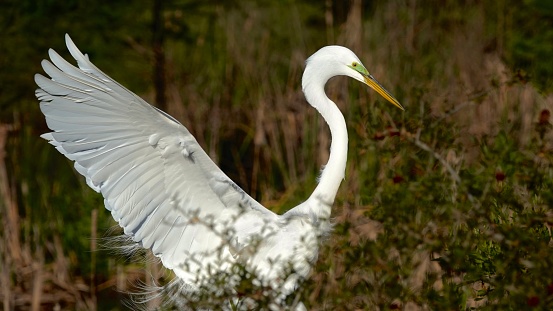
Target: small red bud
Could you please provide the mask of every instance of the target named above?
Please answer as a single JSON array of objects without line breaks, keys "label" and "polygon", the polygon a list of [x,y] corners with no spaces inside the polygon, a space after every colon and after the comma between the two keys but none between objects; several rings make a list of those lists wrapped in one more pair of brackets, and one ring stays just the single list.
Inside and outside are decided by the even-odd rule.
[{"label": "small red bud", "polygon": [[396,129],[391,127],[392,126],[388,126],[387,129],[388,130],[388,134],[390,137],[399,136],[400,136],[400,131]]},{"label": "small red bud", "polygon": [[393,178],[393,180],[392,178],[394,184],[396,184],[400,183],[404,181],[404,178],[401,176],[396,174]]},{"label": "small red bud", "polygon": [[375,133],[375,134],[373,138],[376,140],[382,140],[386,137],[385,136],[383,133],[379,132]]},{"label": "small red bud", "polygon": [[535,296],[532,296],[527,299],[527,305],[531,307],[535,307],[539,305],[540,302],[539,297]]},{"label": "small red bud", "polygon": [[540,113],[539,122],[537,122],[541,125],[544,125],[549,123],[550,115],[551,117],[551,112],[547,109],[543,109]]}]

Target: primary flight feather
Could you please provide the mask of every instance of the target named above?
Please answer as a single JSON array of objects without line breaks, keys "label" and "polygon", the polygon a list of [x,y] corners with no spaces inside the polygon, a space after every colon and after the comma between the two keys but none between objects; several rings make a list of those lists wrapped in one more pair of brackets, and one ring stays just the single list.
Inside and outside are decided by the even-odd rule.
[{"label": "primary flight feather", "polygon": [[217,167],[186,128],[172,117],[152,106],[99,70],[75,45],[68,35],[65,36],[67,47],[79,67],[74,67],[53,50],[49,50],[50,61],[44,60],[41,65],[50,79],[38,74],[34,78],[39,88],[36,93],[48,126],[53,131],[42,136],[74,163],[75,169],[85,177],[88,185],[103,195],[105,207],[132,240],[159,257],[163,265],[174,272],[191,291],[200,288],[203,282],[219,272],[226,272],[238,262],[255,274],[263,285],[278,289],[285,295],[293,291],[300,279],[306,277],[317,256],[319,238],[329,233],[331,207],[345,171],[347,152],[347,130],[343,116],[337,107],[325,94],[324,85],[332,76],[345,75],[367,84],[396,106],[403,109],[399,102],[372,77],[353,52],[342,46],[326,46],[308,58],[302,80],[302,87],[308,102],[318,110],[330,127],[332,138],[330,157],[314,192],[306,201],[282,215],[275,214],[250,197]]}]

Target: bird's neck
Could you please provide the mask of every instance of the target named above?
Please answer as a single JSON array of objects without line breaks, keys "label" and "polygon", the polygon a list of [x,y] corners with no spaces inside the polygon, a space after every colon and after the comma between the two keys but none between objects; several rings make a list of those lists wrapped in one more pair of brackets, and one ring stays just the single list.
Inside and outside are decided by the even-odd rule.
[{"label": "bird's neck", "polygon": [[319,183],[313,193],[307,201],[314,204],[307,204],[317,210],[311,210],[320,217],[328,219],[330,217],[331,207],[333,203],[341,182],[344,178],[347,158],[348,138],[347,129],[344,117],[336,104],[327,97],[322,87],[320,88],[308,88],[304,90],[307,100],[317,109],[329,126],[331,134],[331,143],[329,159],[322,172],[320,178]]}]

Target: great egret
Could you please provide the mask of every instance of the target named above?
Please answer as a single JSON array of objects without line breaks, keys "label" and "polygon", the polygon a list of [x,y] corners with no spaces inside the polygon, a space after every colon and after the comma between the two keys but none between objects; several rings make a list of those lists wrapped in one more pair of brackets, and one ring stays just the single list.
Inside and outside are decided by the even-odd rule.
[{"label": "great egret", "polygon": [[259,283],[281,291],[284,296],[296,288],[298,280],[307,276],[317,256],[319,238],[329,233],[331,209],[337,191],[345,173],[348,137],[345,120],[339,109],[325,94],[324,86],[331,77],[339,75],[349,76],[368,85],[393,104],[403,110],[399,102],[376,81],[353,52],[342,46],[325,46],[308,58],[302,80],[302,88],[308,102],[318,110],[330,128],[332,139],[329,160],[312,195],[304,202],[282,215],[278,215],[264,207],[243,191],[216,166],[185,127],[172,117],[152,106],[99,70],[75,45],[67,34],[66,45],[73,58],[77,61],[78,68],[69,63],[53,50],[48,50],[51,61],[43,60],[42,67],[51,79],[36,73],[35,80],[39,88],[35,91],[48,126],[52,131],[41,136],[55,146],[58,151],[74,162],[75,169],[85,177],[88,185],[103,195],[105,206],[127,235],[139,245],[153,252],[166,268],[173,270],[191,292],[198,290],[204,282],[214,275],[227,272],[233,264],[239,263],[257,276]]}]

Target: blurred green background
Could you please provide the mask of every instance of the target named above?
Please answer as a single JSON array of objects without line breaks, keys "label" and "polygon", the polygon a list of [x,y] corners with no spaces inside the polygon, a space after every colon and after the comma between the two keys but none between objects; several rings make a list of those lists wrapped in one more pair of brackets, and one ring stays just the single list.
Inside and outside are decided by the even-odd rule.
[{"label": "blurred green background", "polygon": [[350,148],[347,171],[334,207],[335,231],[323,247],[313,273],[299,291],[309,310],[553,310],[553,260],[551,228],[553,224],[553,178],[550,112],[553,105],[553,1],[546,0],[462,1],[273,0],[63,1],[4,0],[0,2],[0,218],[0,297],[4,310],[127,310],[122,302],[137,281],[163,274],[153,263],[136,264],[102,249],[98,242],[114,224],[100,196],[89,189],[67,160],[38,136],[48,131],[34,95],[34,78],[49,47],[68,57],[63,37],[66,32],[100,69],[151,103],[163,108],[183,123],[228,175],[267,207],[281,213],[306,198],[315,186],[317,174],[328,157],[329,134],[325,124],[305,101],[299,85],[305,59],[323,45],[340,44],[353,49],[373,75],[407,108],[402,112],[359,83],[345,78],[331,79],[326,92],[340,107],[348,121]]}]

